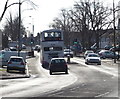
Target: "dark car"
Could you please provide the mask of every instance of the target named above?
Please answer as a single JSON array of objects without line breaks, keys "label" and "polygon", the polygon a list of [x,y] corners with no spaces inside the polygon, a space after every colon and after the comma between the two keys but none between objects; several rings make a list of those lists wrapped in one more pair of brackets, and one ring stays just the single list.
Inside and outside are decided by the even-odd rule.
[{"label": "dark car", "polygon": [[68,67],[66,62],[64,58],[52,58],[50,63],[49,68],[50,76],[52,73],[53,72],[66,72],[64,73],[68,74]]}]

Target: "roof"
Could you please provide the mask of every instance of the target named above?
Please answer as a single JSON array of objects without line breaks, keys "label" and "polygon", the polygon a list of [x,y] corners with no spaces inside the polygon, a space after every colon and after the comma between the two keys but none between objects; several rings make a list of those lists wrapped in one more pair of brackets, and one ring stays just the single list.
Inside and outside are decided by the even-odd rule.
[{"label": "roof", "polygon": [[9,58],[22,58],[24,57],[16,56],[12,56]]},{"label": "roof", "polygon": [[50,60],[62,59],[66,60],[63,58],[53,58]]},{"label": "roof", "polygon": [[89,55],[94,55],[92,54],[97,55],[99,54],[96,53],[89,53]]},{"label": "roof", "polygon": [[42,32],[49,32],[54,31],[61,32],[63,30],[55,29],[48,29],[50,30],[46,30]]}]

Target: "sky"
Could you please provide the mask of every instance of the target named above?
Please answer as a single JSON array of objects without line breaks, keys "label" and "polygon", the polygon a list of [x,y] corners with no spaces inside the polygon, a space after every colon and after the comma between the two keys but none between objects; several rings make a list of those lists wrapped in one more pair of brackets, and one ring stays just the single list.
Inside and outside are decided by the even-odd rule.
[{"label": "sky", "polygon": [[[21,18],[23,21],[24,25],[27,31],[28,30],[32,32],[32,27],[34,24],[34,36],[36,36],[38,32],[40,32],[44,30],[49,29],[49,24],[52,23],[54,18],[59,16],[60,10],[64,8],[67,9],[69,9],[73,7],[74,3],[79,1],[81,0],[30,0],[32,1],[37,5],[39,6],[35,9],[37,10],[30,10],[32,7],[28,4],[27,0],[21,5]],[[4,17],[2,21],[2,23],[0,23],[0,28],[4,28],[3,27],[5,23],[6,18],[8,18],[10,11],[15,16],[18,11],[18,5],[13,5],[15,6],[11,6],[6,12]],[[4,7],[5,3],[6,0],[0,0],[0,16],[2,12]],[[113,6],[112,5],[113,0],[98,0],[101,1],[105,4],[109,6]],[[18,2],[19,0],[9,0],[9,4],[13,3],[14,2]],[[114,0],[115,4],[117,4],[119,0]],[[21,0],[22,1],[24,0]]]}]

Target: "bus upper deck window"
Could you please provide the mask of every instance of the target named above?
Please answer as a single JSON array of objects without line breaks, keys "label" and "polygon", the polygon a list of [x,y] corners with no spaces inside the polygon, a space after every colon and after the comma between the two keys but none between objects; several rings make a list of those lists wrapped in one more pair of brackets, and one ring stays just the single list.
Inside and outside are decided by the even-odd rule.
[{"label": "bus upper deck window", "polygon": [[48,37],[48,33],[44,33],[44,36],[45,38]]},{"label": "bus upper deck window", "polygon": [[61,33],[59,32],[49,32],[47,33],[48,32],[44,33],[44,40],[47,41],[53,41],[56,40],[54,41],[61,40]]}]

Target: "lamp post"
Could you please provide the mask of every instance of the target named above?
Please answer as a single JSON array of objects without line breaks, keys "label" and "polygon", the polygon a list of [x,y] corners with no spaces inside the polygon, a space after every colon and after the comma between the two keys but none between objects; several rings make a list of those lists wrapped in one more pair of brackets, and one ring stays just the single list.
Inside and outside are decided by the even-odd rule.
[{"label": "lamp post", "polygon": [[31,42],[31,50],[32,56],[34,56],[34,52],[32,48],[32,47],[34,43],[34,27],[33,20],[32,16],[28,16],[31,18],[32,18],[32,23],[31,21],[32,29],[30,38]]},{"label": "lamp post", "polygon": [[114,63],[116,63],[116,53],[115,55],[116,46],[115,33],[115,28],[116,30],[115,23],[115,5],[114,0],[113,1],[113,25],[114,35],[113,40],[114,38]]},{"label": "lamp post", "polygon": [[28,17],[32,18],[32,24],[31,22],[32,26],[32,33],[34,36],[34,18],[33,20],[32,16],[30,16]]}]

